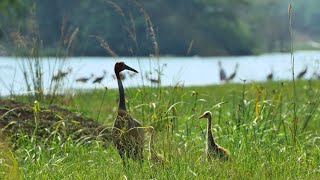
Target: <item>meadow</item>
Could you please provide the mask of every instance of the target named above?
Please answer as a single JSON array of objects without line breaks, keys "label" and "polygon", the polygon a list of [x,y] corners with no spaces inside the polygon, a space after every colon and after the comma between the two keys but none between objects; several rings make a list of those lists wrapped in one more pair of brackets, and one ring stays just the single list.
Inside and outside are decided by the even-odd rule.
[{"label": "meadow", "polygon": [[[18,139],[15,143],[15,148],[11,148],[12,143],[5,143],[5,138],[2,138],[1,148],[0,175],[1,179],[216,179],[220,178],[227,179],[318,179],[320,175],[320,136],[318,131],[320,127],[319,94],[320,81],[314,80],[299,80],[295,82],[296,96],[294,94],[292,81],[264,82],[244,82],[239,84],[225,83],[227,84],[198,87],[186,87],[178,84],[172,87],[150,86],[125,89],[128,112],[135,118],[142,122],[145,127],[152,125],[155,129],[155,149],[168,160],[168,164],[149,167],[153,165],[147,160],[147,150],[148,138],[146,138],[143,163],[130,161],[130,167],[123,169],[121,159],[112,143],[102,144],[99,138],[84,141],[72,138],[62,139],[59,134],[51,137],[50,141],[42,141],[34,135],[26,135],[23,131],[15,132]],[[110,130],[116,115],[118,94],[117,89],[97,89],[89,91],[79,90],[72,96],[68,95],[56,97],[53,104],[63,107],[82,116],[94,119]],[[197,119],[207,109],[213,113],[213,134],[218,144],[228,149],[231,153],[231,160],[225,161],[218,159],[208,162],[205,155],[206,120]],[[18,101],[31,102],[37,99],[23,97],[10,97]],[[47,106],[46,97],[38,103],[42,106]]]}]

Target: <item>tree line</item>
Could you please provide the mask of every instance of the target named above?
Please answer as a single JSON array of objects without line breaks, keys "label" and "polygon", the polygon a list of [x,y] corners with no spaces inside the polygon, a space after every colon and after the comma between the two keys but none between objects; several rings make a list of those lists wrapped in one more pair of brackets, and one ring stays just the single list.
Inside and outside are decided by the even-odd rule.
[{"label": "tree line", "polygon": [[[45,55],[54,55],[57,49],[68,49],[69,55],[78,56],[104,56],[108,55],[131,56],[167,55],[186,56],[199,55],[203,56],[222,55],[244,55],[275,51],[285,51],[289,49],[288,20],[287,8],[289,1],[267,0],[174,0],[120,0],[116,1],[100,0],[91,1],[81,0],[12,0],[3,0],[0,4],[0,43],[9,51],[16,45],[17,33],[23,37],[35,37],[41,40],[41,49]],[[318,21],[320,14],[317,9],[320,2],[316,0],[312,0],[305,2],[295,2],[293,11],[294,31],[297,37],[307,37],[315,40],[319,39],[320,26]]]}]

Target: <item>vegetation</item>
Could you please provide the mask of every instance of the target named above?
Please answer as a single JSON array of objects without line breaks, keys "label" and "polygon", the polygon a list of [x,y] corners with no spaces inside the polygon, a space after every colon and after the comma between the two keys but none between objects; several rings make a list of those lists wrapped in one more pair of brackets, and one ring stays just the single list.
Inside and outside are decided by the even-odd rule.
[{"label": "vegetation", "polygon": [[[133,178],[144,179],[151,178],[168,179],[179,178],[183,179],[193,177],[198,179],[219,178],[261,178],[284,179],[288,178],[309,179],[316,179],[320,177],[319,129],[320,125],[317,121],[319,117],[319,89],[320,83],[316,81],[296,81],[297,101],[297,123],[296,144],[294,140],[293,102],[292,82],[277,82],[241,84],[230,84],[202,87],[162,87],[160,91],[157,87],[130,88],[126,90],[128,110],[133,116],[142,121],[146,128],[151,124],[154,128],[157,137],[155,147],[157,151],[165,156],[169,163],[165,166],[155,166],[150,169],[150,164],[147,160],[147,152],[145,147],[145,160],[142,165],[130,160],[130,168],[123,170],[121,159],[113,145],[102,145],[100,140],[94,140],[91,135],[82,135],[79,140],[70,134],[70,138],[64,138],[65,134],[56,133],[54,139],[52,135],[47,141],[40,141],[46,138],[26,133],[21,129],[13,135],[19,139],[13,142],[18,145],[15,149],[10,150],[6,159],[2,161],[0,167],[1,177],[7,177],[13,175],[24,179],[79,178],[95,178],[99,179],[120,178]],[[85,116],[97,119],[106,127],[111,127],[116,113],[117,101],[117,89],[109,90],[97,90],[90,92],[77,92],[73,99],[67,102],[63,101],[64,97],[56,98],[56,103],[66,107],[73,112],[82,112]],[[213,115],[213,133],[218,143],[231,151],[231,158],[228,162],[217,159],[212,162],[207,162],[205,154],[205,136],[206,122],[197,119],[205,110],[210,110]],[[66,128],[56,125],[46,130],[54,132],[56,128]],[[91,137],[89,141],[81,141],[87,137]],[[41,119],[38,127],[43,127]],[[45,106],[45,101],[39,103]],[[46,113],[39,111],[39,115]],[[16,97],[21,100],[28,99]],[[105,99],[101,98],[105,93]],[[34,117],[42,117],[35,114]],[[8,151],[2,151],[2,155]]]},{"label": "vegetation", "polygon": [[[25,56],[29,61],[21,64],[28,90],[34,92],[28,96],[17,96],[13,93],[0,101],[0,125],[2,133],[0,139],[0,179],[61,179],[65,178],[90,179],[187,179],[234,178],[293,179],[320,179],[320,138],[318,130],[320,125],[317,121],[320,117],[319,104],[320,82],[316,80],[276,82],[231,84],[226,84],[202,87],[184,87],[178,84],[171,87],[158,86],[130,88],[126,88],[127,106],[128,112],[143,123],[145,130],[152,125],[156,138],[153,148],[166,159],[166,163],[153,164],[147,160],[147,139],[145,143],[144,161],[140,163],[129,160],[130,167],[124,169],[119,155],[110,141],[110,131],[116,114],[118,93],[116,89],[107,89],[87,91],[78,90],[72,96],[60,91],[62,84],[52,84],[52,90],[47,94],[43,93],[41,55],[53,54],[58,59],[57,68],[61,75],[65,57],[73,54],[78,55],[99,55],[100,48],[112,55],[144,55],[151,52],[158,58],[161,51],[167,54],[181,54],[184,44],[188,55],[197,54],[208,55],[205,48],[198,47],[197,43],[209,47],[214,47],[214,52],[220,54],[250,53],[259,51],[252,46],[266,38],[255,33],[257,40],[250,33],[243,9],[253,6],[263,5],[264,1],[257,1],[250,3],[246,1],[188,1],[182,9],[178,1],[134,2],[121,1],[116,3],[98,1],[93,5],[85,1],[34,1],[28,0],[12,7],[19,7],[29,13],[23,17],[15,16],[18,20],[13,22],[20,24],[19,29],[3,30],[15,38],[15,54]],[[213,133],[218,144],[230,150],[230,158],[226,162],[217,158],[208,163],[205,152],[206,123],[197,119],[203,111],[212,111]],[[291,14],[290,10],[290,38],[274,38],[282,42],[286,42],[292,39]],[[208,35],[208,29],[213,27],[221,39]],[[85,18],[95,14],[96,18],[86,21],[86,26],[80,26]],[[176,9],[183,12],[185,16],[181,17],[173,15]],[[52,20],[41,19],[49,15],[57,14]],[[183,28],[177,26],[181,22],[193,28]],[[41,9],[45,6],[52,6],[52,12]],[[215,18],[205,23],[198,21],[211,17]],[[47,33],[47,27],[54,30],[50,37]],[[90,49],[93,44],[99,44],[103,47]],[[161,33],[171,34],[166,41]],[[157,9],[153,8],[171,4],[167,8]],[[144,8],[151,9],[152,14],[148,15]],[[222,32],[226,32],[230,39],[225,39]],[[109,26],[104,26],[105,20],[110,20]],[[274,48],[274,44],[270,42],[266,47]],[[167,43],[174,39],[173,48]],[[292,69],[294,69],[294,58],[292,53]],[[191,16],[196,9],[199,13],[195,16]],[[206,9],[201,12],[193,7]],[[233,4],[241,8],[237,9],[229,5]],[[160,64],[157,76],[161,76]],[[275,11],[274,18],[280,18]],[[251,19],[255,23],[259,17]],[[191,33],[195,38],[188,39]],[[165,29],[169,26],[176,30]],[[290,45],[293,54],[292,41]],[[151,22],[151,17],[156,20]],[[80,39],[75,39],[76,34]]]},{"label": "vegetation", "polygon": [[[15,34],[28,37],[37,35],[41,41],[45,55],[56,55],[55,49],[60,48],[64,39],[78,29],[78,35],[69,55],[80,56],[103,56],[107,55],[104,49],[99,47],[99,43],[91,36],[98,36],[105,40],[116,53],[122,56],[148,56],[152,48],[149,44],[153,42],[150,36],[146,14],[152,19],[154,30],[162,55],[177,55],[181,56],[192,55],[200,55],[204,56],[215,55],[239,55],[275,51],[288,51],[290,47],[286,8],[290,1],[266,0],[257,0],[253,1],[245,0],[206,0],[172,1],[168,0],[158,1],[139,0],[135,1],[127,0],[116,1],[98,0],[91,2],[84,0],[69,0],[68,2],[61,0],[52,1],[48,0],[15,0],[0,4],[4,7],[11,7],[9,11],[3,11],[0,15],[1,42],[8,54],[15,54],[9,51],[14,47]],[[308,2],[300,1],[293,3],[293,27],[298,48],[319,48],[317,43],[319,39],[320,27],[318,19],[320,15],[317,9],[320,3],[316,0],[309,0]]]}]

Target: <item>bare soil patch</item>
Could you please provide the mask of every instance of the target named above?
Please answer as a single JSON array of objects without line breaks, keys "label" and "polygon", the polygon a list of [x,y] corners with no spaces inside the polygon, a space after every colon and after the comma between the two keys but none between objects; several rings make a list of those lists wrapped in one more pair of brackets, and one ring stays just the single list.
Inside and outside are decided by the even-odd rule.
[{"label": "bare soil patch", "polygon": [[[92,119],[81,117],[80,113],[72,112],[58,106],[40,107],[40,111],[36,113],[33,107],[33,104],[24,103],[11,100],[0,100],[0,124],[1,134],[15,144],[16,141],[22,136],[35,136],[40,139],[43,140],[58,138],[63,141],[69,138],[81,142],[86,142],[94,140],[97,140],[106,145],[111,141],[111,133],[110,129],[105,127],[101,124]],[[37,130],[35,130],[37,126]]]}]

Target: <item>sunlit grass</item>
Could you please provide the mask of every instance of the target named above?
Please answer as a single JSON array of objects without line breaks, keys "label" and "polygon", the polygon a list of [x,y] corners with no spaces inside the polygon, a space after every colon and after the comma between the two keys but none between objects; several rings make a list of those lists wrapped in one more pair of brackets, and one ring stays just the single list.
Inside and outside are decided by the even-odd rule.
[{"label": "sunlit grass", "polygon": [[[156,140],[155,147],[158,152],[164,155],[169,162],[169,165],[150,168],[151,163],[147,161],[147,142],[145,142],[145,159],[142,164],[131,161],[129,169],[123,170],[121,159],[112,144],[106,147],[95,141],[84,142],[69,138],[66,142],[58,139],[51,141],[35,141],[34,137],[29,137],[20,133],[19,147],[13,151],[19,170],[19,177],[26,179],[61,179],[65,178],[98,179],[149,179],[153,178],[162,179],[175,179],[242,178],[285,179],[289,178],[308,179],[319,178],[320,174],[320,137],[318,133],[320,125],[317,121],[320,115],[318,99],[320,82],[316,81],[296,81],[298,110],[297,115],[298,119],[297,142],[295,146],[293,135],[293,115],[291,82],[248,83],[244,84],[229,84],[201,87],[163,87],[159,92],[158,87],[130,88],[126,89],[126,94],[128,110],[133,117],[141,121],[146,127],[150,125],[155,126]],[[118,93],[116,89],[107,90],[104,100],[102,101],[105,89],[85,92],[81,91],[75,95],[71,103],[64,106],[73,111],[81,112],[85,116],[96,119],[99,113],[99,121],[107,127],[111,127],[116,113]],[[205,155],[205,134],[206,122],[198,120],[198,116],[205,110],[210,110],[213,115],[213,134],[220,145],[230,150],[231,154],[231,161],[226,161],[215,160],[207,163]],[[34,160],[36,151],[38,159]]]}]

